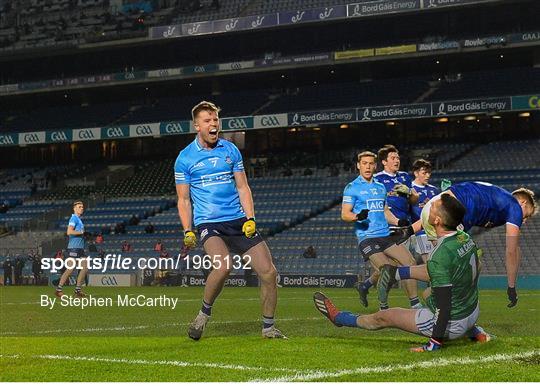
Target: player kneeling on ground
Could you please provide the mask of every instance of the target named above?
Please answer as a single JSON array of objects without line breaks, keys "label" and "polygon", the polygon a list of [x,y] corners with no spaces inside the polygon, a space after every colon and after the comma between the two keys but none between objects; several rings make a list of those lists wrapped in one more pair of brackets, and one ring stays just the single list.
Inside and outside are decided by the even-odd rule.
[{"label": "player kneeling on ground", "polygon": [[468,234],[456,230],[466,212],[464,206],[457,200],[449,195],[444,195],[433,204],[429,220],[435,229],[439,241],[427,265],[432,293],[427,299],[428,308],[414,309],[392,308],[367,315],[358,315],[345,311],[339,311],[329,298],[319,292],[314,294],[315,307],[337,326],[357,327],[369,330],[378,330],[384,328],[396,328],[409,332],[430,337],[429,342],[423,346],[411,350],[416,351],[432,351],[441,348],[445,339],[456,339],[466,336],[483,340],[480,336],[485,336],[483,330],[475,325],[479,315],[478,290],[478,271],[479,263],[476,244]]}]

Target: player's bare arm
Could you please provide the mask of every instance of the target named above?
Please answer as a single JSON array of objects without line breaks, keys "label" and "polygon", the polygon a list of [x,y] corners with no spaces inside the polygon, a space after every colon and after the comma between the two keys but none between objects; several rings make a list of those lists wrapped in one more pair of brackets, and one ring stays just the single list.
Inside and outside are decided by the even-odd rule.
[{"label": "player's bare arm", "polygon": [[191,230],[192,226],[192,210],[190,197],[189,184],[176,184],[176,190],[178,198],[178,204],[177,202],[178,211],[182,226],[184,231]]},{"label": "player's bare arm", "polygon": [[399,220],[390,210],[388,206],[388,205],[385,204],[384,211],[385,216],[387,220],[390,225],[397,225],[399,221]]},{"label": "player's bare arm", "polygon": [[514,288],[516,284],[516,280],[519,268],[520,258],[519,244],[520,228],[512,224],[506,224],[506,266],[508,283],[508,287]]},{"label": "player's bare arm", "polygon": [[353,213],[352,208],[353,210],[353,205],[345,203],[342,204],[341,219],[344,221],[349,222],[353,222],[357,221],[357,214]]},{"label": "player's bare arm", "polygon": [[418,203],[419,199],[419,195],[414,188],[411,188],[410,191],[409,198],[408,196],[408,201],[410,205],[415,205]]},{"label": "player's bare arm", "polygon": [[248,219],[255,217],[254,205],[253,200],[252,193],[248,183],[246,175],[244,171],[235,171],[234,174],[235,181],[238,191],[241,205]]},{"label": "player's bare arm", "polygon": [[67,232],[65,233],[69,236],[70,235],[75,236],[79,236],[84,234],[84,231],[76,231],[74,226],[69,225],[67,228]]}]

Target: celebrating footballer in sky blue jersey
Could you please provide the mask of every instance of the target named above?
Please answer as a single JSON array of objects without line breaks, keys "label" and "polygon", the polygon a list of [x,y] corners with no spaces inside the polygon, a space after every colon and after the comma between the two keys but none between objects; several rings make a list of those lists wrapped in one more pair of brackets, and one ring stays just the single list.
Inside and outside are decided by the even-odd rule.
[{"label": "celebrating footballer in sky blue jersey", "polygon": [[[369,152],[363,152],[358,155],[357,167],[360,175],[352,182],[347,185],[344,191],[341,216],[344,221],[354,222],[355,233],[358,239],[360,251],[365,261],[369,260],[376,270],[386,264],[413,265],[415,260],[405,247],[396,245],[394,238],[390,235],[388,223],[397,224],[398,220],[391,212],[386,204],[387,191],[383,185],[374,180],[373,176],[376,166],[376,154]],[[419,304],[416,285],[416,281],[405,281],[404,286],[413,308]],[[374,283],[367,279],[362,286],[361,299],[363,305],[367,307],[367,290]],[[388,304],[380,302],[380,308],[388,308]]]},{"label": "celebrating footballer in sky blue jersey", "polygon": [[[506,229],[506,265],[508,284],[507,293],[509,301],[508,307],[514,307],[517,303],[516,282],[520,259],[519,238],[521,225],[536,212],[537,207],[533,191],[523,188],[517,189],[511,193],[497,186],[483,182],[464,182],[452,186],[441,194],[449,194],[459,200],[466,207],[466,213],[463,219],[464,230],[467,231],[474,226],[488,228],[505,225]],[[433,229],[427,221],[432,203],[440,198],[440,195],[431,199],[424,207],[421,214],[421,219],[408,228],[404,229],[401,241],[423,228],[429,237],[433,238]],[[410,275],[415,278],[420,279],[418,275]]]},{"label": "celebrating footballer in sky blue jersey", "polygon": [[[412,222],[417,222],[420,218],[421,212],[423,208],[429,201],[432,198],[441,192],[434,186],[429,184],[429,180],[431,176],[432,165],[429,161],[422,159],[418,159],[413,164],[412,170],[415,177],[412,186],[419,196],[418,202],[411,206],[411,213],[410,213]],[[415,249],[417,253],[421,255],[423,262],[425,263],[429,254],[433,248],[433,244],[427,237],[423,229],[415,234]]]},{"label": "celebrating footballer in sky blue jersey", "polygon": [[[69,239],[66,252],[67,254],[66,260],[71,259],[79,259],[84,257],[85,240],[84,239],[84,225],[80,217],[81,217],[84,211],[84,205],[82,201],[75,201],[73,204],[73,210],[74,212],[68,222],[67,233]],[[86,260],[82,260],[81,265],[83,266],[78,275],[75,290],[75,297],[86,297],[81,288],[83,282],[84,282],[88,268],[88,263]],[[61,297],[64,295],[63,290],[63,286],[73,272],[73,269],[66,269],[64,273],[62,274],[55,292],[56,296]]]},{"label": "celebrating footballer in sky blue jersey", "polygon": [[193,226],[197,227],[205,252],[209,255],[213,268],[207,278],[201,310],[188,329],[188,336],[195,340],[199,340],[211,315],[212,306],[222,289],[225,281],[233,267],[233,262],[228,252],[251,257],[251,266],[260,278],[263,319],[262,336],[268,338],[286,338],[274,325],[274,316],[277,300],[277,272],[267,245],[257,231],[252,196],[244,170],[242,157],[237,147],[230,142],[219,138],[219,108],[210,102],[202,101],[192,109],[193,122],[197,135],[193,142],[180,152],[174,166],[175,181],[178,198],[178,210],[184,233],[184,244],[191,248],[196,246],[197,240]]}]

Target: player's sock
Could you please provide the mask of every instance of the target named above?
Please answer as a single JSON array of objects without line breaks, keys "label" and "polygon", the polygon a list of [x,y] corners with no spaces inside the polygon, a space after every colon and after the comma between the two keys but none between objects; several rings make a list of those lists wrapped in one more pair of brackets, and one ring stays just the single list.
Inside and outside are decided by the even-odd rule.
[{"label": "player's sock", "polygon": [[210,317],[211,316],[212,308],[212,304],[209,304],[203,300],[201,309],[200,311]]},{"label": "player's sock", "polygon": [[373,286],[373,284],[370,277],[363,282],[361,286],[362,290],[366,291],[370,290],[368,289]]},{"label": "player's sock", "polygon": [[58,285],[56,288],[56,291],[63,291],[63,286],[62,285]]},{"label": "player's sock", "polygon": [[420,302],[419,303],[419,298],[416,296],[417,297],[409,298],[411,308],[412,307],[413,307],[417,306]]},{"label": "player's sock", "polygon": [[379,305],[380,310],[385,310],[389,308],[389,307],[388,303],[384,303],[380,302]]},{"label": "player's sock", "polygon": [[401,266],[403,267],[398,267],[396,271],[395,279],[399,281],[400,280],[405,280],[410,279],[410,267],[408,266]]},{"label": "player's sock", "polygon": [[75,288],[75,292],[81,292],[82,289],[81,286],[76,286]]},{"label": "player's sock", "polygon": [[271,327],[275,324],[274,317],[270,317],[263,315],[262,317],[263,325],[263,329],[265,329]]},{"label": "player's sock", "polygon": [[342,311],[337,314],[334,322],[343,326],[352,327],[357,327],[357,325],[356,321],[359,315],[356,315],[350,312],[346,311]]}]

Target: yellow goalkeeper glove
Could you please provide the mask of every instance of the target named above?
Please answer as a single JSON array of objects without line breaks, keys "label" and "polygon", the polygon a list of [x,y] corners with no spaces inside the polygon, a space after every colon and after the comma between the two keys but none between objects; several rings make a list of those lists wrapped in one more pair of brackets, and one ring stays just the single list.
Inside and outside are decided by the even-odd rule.
[{"label": "yellow goalkeeper glove", "polygon": [[255,218],[250,218],[243,224],[242,229],[242,231],[245,235],[247,238],[251,238],[255,236],[256,232],[256,225]]},{"label": "yellow goalkeeper glove", "polygon": [[402,184],[397,184],[393,187],[392,191],[396,193],[401,196],[409,196],[410,194],[410,190],[406,185]]},{"label": "yellow goalkeeper glove", "polygon": [[184,233],[184,245],[188,247],[188,248],[192,248],[196,247],[197,243],[197,238],[194,232],[190,230],[186,230]]}]

